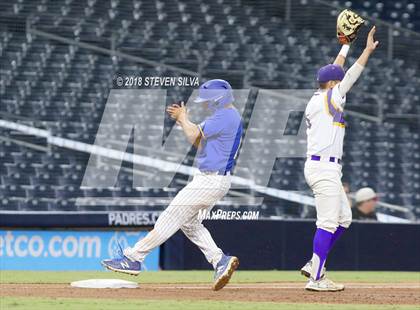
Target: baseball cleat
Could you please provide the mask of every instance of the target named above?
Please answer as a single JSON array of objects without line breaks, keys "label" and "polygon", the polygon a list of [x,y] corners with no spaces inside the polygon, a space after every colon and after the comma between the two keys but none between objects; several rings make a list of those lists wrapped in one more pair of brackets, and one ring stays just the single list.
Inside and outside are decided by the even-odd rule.
[{"label": "baseball cleat", "polygon": [[104,267],[112,271],[128,274],[137,276],[141,271],[141,263],[137,261],[132,261],[125,256],[121,257],[123,258],[118,258],[103,260],[101,263]]},{"label": "baseball cleat", "polygon": [[344,285],[335,283],[325,277],[317,281],[310,279],[305,287],[306,290],[311,291],[317,291],[330,292],[343,291],[344,289]]},{"label": "baseball cleat", "polygon": [[133,276],[137,276],[140,273],[141,269],[141,263],[139,262],[134,262],[129,259],[125,256],[121,258],[106,259],[101,262],[101,263],[105,268],[116,272],[120,272],[133,275]]},{"label": "baseball cleat", "polygon": [[123,250],[123,249],[120,243],[118,243],[118,245],[117,258],[109,259],[101,261],[102,266],[112,271],[128,274],[137,276],[141,271],[142,267],[141,262],[137,261],[133,261],[124,255]]},{"label": "baseball cleat", "polygon": [[239,264],[239,260],[237,257],[231,256],[227,256],[223,254],[222,258],[220,260],[217,264],[215,271],[214,281],[213,288],[214,291],[217,291],[223,288],[229,281],[234,271],[238,268]]},{"label": "baseball cleat", "polygon": [[[309,260],[300,270],[301,274],[306,277],[309,278],[310,278],[311,274],[312,264],[312,260]],[[321,273],[321,279],[325,277],[326,269],[324,266]]]}]

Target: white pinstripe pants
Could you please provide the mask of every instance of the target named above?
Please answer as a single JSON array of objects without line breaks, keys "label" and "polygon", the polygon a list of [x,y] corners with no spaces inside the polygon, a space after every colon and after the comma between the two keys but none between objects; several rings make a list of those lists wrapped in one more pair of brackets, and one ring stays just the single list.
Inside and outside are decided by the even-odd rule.
[{"label": "white pinstripe pants", "polygon": [[162,213],[157,220],[153,229],[144,238],[140,240],[131,248],[124,249],[124,255],[133,260],[138,261],[143,261],[148,253],[149,253],[156,247],[162,244],[180,229],[181,229],[188,238],[199,247],[205,256],[209,263],[215,266],[220,259],[223,253],[221,249],[216,245],[209,232],[203,225],[198,218],[199,211],[203,209],[210,211],[217,202],[228,192],[231,182],[229,174],[225,176],[214,174],[208,174],[200,173],[195,175],[192,181],[188,184],[176,195],[171,203]]}]

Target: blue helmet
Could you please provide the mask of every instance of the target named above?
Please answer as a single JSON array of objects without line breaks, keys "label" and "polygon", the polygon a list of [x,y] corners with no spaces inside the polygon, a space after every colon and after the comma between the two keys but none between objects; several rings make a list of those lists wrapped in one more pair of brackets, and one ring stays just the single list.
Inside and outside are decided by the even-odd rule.
[{"label": "blue helmet", "polygon": [[319,69],[317,75],[317,81],[320,83],[325,83],[332,80],[339,80],[341,81],[344,77],[345,73],[343,69],[340,65],[330,64],[327,65]]},{"label": "blue helmet", "polygon": [[199,87],[198,96],[193,102],[198,103],[208,102],[210,108],[220,108],[224,106],[233,102],[234,100],[232,88],[230,84],[226,81],[221,79],[214,79],[208,81],[204,83]]}]

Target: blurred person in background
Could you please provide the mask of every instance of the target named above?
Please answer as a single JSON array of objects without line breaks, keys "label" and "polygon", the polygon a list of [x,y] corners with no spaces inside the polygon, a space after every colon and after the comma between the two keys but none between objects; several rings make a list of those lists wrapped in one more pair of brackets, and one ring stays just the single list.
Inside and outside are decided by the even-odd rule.
[{"label": "blurred person in background", "polygon": [[368,187],[359,189],[355,195],[356,206],[352,208],[353,219],[358,220],[370,220],[377,221],[377,216],[375,210],[378,199],[377,195],[373,189]]}]

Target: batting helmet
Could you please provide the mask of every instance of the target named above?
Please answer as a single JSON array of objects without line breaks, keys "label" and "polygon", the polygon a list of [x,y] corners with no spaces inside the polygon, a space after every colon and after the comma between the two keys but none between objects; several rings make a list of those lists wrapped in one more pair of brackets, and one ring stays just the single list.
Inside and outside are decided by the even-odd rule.
[{"label": "batting helmet", "polygon": [[220,79],[214,79],[208,81],[204,83],[199,87],[198,96],[194,101],[196,103],[208,102],[210,107],[220,108],[234,101],[234,99],[231,85],[227,81]]},{"label": "batting helmet", "polygon": [[317,81],[320,83],[325,83],[329,81],[339,80],[341,81],[344,77],[345,73],[343,69],[340,65],[330,64],[327,65],[319,69],[317,75]]}]

